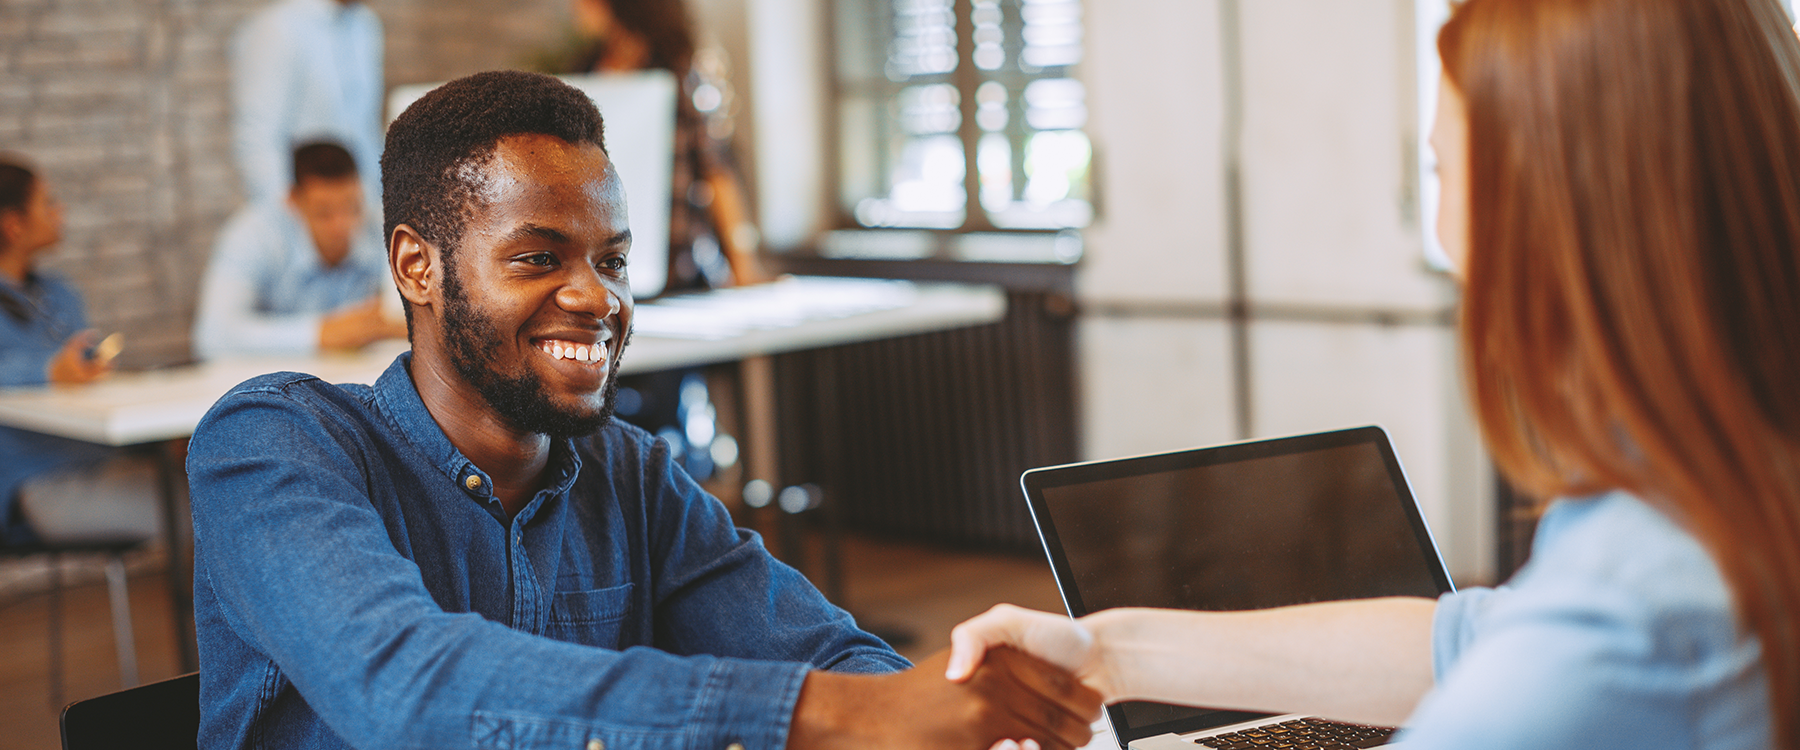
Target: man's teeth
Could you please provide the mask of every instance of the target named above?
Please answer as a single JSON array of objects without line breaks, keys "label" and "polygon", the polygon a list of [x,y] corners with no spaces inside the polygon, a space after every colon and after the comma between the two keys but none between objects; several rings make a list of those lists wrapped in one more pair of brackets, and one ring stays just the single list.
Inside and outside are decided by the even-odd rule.
[{"label": "man's teeth", "polygon": [[575,344],[570,342],[550,341],[542,344],[540,348],[547,353],[556,358],[590,363],[604,361],[607,355],[606,347],[604,342],[588,345]]}]

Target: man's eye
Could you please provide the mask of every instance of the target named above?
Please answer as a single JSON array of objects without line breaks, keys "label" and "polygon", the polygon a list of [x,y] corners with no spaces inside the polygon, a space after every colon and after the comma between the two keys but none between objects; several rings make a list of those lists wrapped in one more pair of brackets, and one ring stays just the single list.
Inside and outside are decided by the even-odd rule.
[{"label": "man's eye", "polygon": [[552,254],[546,253],[539,253],[527,256],[522,260],[529,264],[539,266],[551,266],[555,264],[556,260]]},{"label": "man's eye", "polygon": [[627,265],[627,260],[623,257],[609,257],[600,262],[601,266],[609,270],[623,270]]}]

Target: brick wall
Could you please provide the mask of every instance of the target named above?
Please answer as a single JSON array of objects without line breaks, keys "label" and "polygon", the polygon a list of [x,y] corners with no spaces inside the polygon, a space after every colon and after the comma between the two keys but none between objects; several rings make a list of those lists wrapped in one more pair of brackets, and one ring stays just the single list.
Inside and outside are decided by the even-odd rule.
[{"label": "brick wall", "polygon": [[[67,208],[64,241],[42,264],[71,278],[85,295],[95,327],[127,334],[123,366],[141,367],[187,360],[197,285],[216,231],[242,200],[230,152],[227,42],[234,28],[264,0],[6,0],[0,4],[0,149],[20,151],[35,159]],[[443,80],[486,69],[520,66],[537,50],[556,44],[566,32],[567,0],[371,0],[387,34],[388,85]]]}]

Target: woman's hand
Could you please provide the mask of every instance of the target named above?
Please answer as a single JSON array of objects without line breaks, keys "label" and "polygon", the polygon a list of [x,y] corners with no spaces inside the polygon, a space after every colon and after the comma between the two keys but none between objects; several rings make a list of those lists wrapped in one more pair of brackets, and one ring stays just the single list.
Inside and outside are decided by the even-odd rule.
[{"label": "woman's hand", "polygon": [[104,359],[90,358],[88,352],[97,343],[97,332],[90,329],[81,331],[71,336],[49,363],[47,369],[47,380],[54,384],[82,384],[97,380],[112,372],[111,358]]},{"label": "woman's hand", "polygon": [[1009,646],[1069,671],[1109,702],[1116,700],[1111,679],[1105,672],[1099,649],[1092,634],[1078,622],[1065,616],[1026,609],[1007,604],[999,604],[982,614],[955,627],[951,632],[952,650],[945,677],[953,681],[963,681],[978,668],[987,650],[1002,646]]}]

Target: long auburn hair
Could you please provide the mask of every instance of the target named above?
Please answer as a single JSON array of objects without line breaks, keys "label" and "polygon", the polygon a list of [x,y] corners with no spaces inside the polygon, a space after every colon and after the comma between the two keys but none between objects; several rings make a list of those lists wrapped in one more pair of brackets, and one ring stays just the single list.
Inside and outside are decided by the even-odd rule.
[{"label": "long auburn hair", "polygon": [[1700,538],[1728,580],[1743,625],[1761,641],[1778,747],[1800,750],[1800,88],[1800,41],[1773,0],[1466,0],[1437,39],[1446,75],[1465,101],[1469,127],[1470,243],[1461,325],[1465,365],[1478,422],[1497,463],[1513,483],[1540,499],[1622,488],[1661,508]]}]

